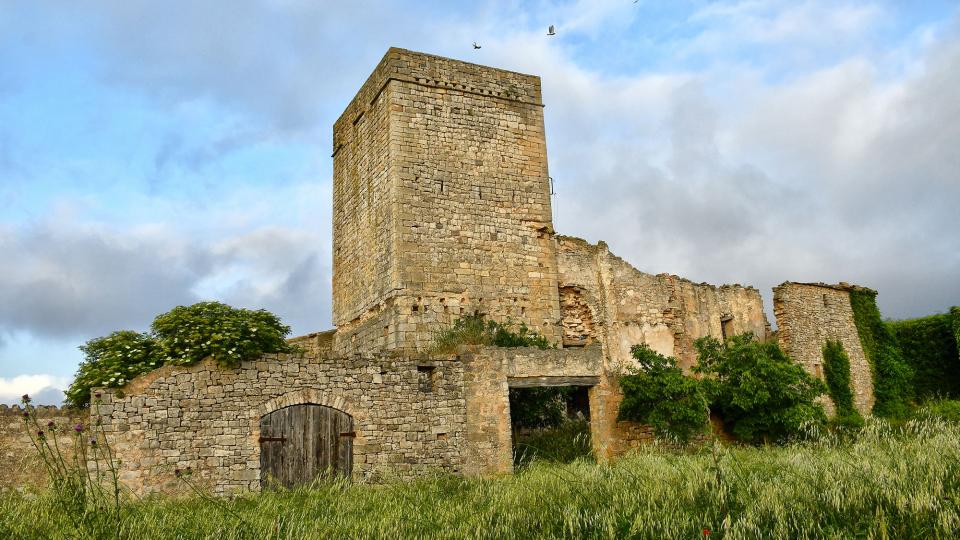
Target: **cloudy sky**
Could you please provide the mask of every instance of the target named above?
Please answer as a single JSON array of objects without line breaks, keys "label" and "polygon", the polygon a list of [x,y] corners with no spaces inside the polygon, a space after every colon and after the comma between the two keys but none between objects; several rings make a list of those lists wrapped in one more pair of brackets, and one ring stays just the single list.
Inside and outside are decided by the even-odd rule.
[{"label": "cloudy sky", "polygon": [[770,305],[771,287],[785,280],[854,282],[877,288],[884,316],[900,318],[939,312],[960,301],[960,13],[957,2],[865,2],[752,0],[720,2],[630,0],[442,2],[207,1],[203,2],[107,0],[84,4],[7,0],[0,5],[0,402],[11,402],[26,391],[54,403],[81,359],[78,344],[117,329],[146,329],[155,314],[205,298],[275,311],[300,334],[331,326],[331,125],[389,46],[408,48],[542,76],[551,175],[556,179],[555,221],[559,232],[608,242],[613,250],[646,272],[671,272],[699,281],[754,284]]}]

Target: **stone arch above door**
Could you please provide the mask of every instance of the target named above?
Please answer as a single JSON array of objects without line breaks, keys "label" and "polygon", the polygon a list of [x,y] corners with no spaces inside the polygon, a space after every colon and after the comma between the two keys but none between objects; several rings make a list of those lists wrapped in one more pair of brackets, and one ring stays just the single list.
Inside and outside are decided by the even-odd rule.
[{"label": "stone arch above door", "polygon": [[251,415],[254,424],[258,424],[260,417],[282,408],[294,405],[307,404],[322,405],[343,411],[356,419],[360,417],[348,401],[341,396],[331,392],[308,388],[289,392],[264,402],[253,411]]}]

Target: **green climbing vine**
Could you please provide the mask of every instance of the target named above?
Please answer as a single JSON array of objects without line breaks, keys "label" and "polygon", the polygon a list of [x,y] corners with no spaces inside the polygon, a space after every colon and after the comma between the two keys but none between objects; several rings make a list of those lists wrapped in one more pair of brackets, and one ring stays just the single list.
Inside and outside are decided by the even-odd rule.
[{"label": "green climbing vine", "polygon": [[853,289],[849,294],[855,322],[861,343],[872,370],[875,402],[873,409],[873,415],[884,417],[903,418],[908,412],[908,402],[913,398],[912,383],[913,375],[912,370],[902,357],[894,336],[882,319],[876,304],[876,292],[868,289]]},{"label": "green climbing vine", "polygon": [[859,413],[854,406],[851,384],[851,375],[849,358],[841,343],[837,341],[829,340],[823,348],[824,368],[824,375],[829,394],[836,407],[836,418],[838,422],[848,424],[862,424],[863,420]]}]

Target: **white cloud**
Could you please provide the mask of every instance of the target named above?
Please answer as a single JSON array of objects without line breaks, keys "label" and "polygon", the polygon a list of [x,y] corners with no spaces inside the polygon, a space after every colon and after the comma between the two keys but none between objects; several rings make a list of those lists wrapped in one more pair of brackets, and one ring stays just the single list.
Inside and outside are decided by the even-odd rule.
[{"label": "white cloud", "polygon": [[0,404],[12,404],[19,403],[23,394],[29,394],[33,400],[34,405],[59,405],[62,400],[62,393],[57,393],[69,385],[71,378],[42,374],[29,374],[27,375],[18,375],[11,378],[0,377]]}]

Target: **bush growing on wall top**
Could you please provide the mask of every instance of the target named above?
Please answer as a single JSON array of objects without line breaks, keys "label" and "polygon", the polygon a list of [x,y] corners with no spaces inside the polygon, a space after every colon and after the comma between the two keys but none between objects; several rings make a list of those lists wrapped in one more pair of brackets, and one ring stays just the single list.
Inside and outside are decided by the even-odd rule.
[{"label": "bush growing on wall top", "polygon": [[207,357],[213,357],[219,364],[233,367],[243,360],[254,359],[267,352],[287,352],[292,348],[284,341],[291,328],[284,325],[277,316],[265,310],[251,310],[236,308],[217,302],[201,302],[190,306],[179,306],[164,314],[157,316],[150,327],[157,339],[164,362],[177,365],[189,365]]},{"label": "bush growing on wall top", "polygon": [[157,353],[157,341],[150,335],[127,330],[113,332],[107,336],[89,340],[83,345],[79,347],[85,356],[70,387],[65,391],[65,404],[76,407],[88,406],[90,402],[90,389],[94,387],[116,387],[121,386],[138,375],[150,371],[163,364]]},{"label": "bush growing on wall top", "polygon": [[486,319],[482,314],[477,313],[456,319],[451,327],[436,333],[431,351],[440,354],[450,354],[456,352],[461,345],[508,347],[526,347],[531,346],[543,349],[551,348],[549,341],[522,322],[517,327],[509,320],[504,323]]},{"label": "bush growing on wall top", "polygon": [[217,302],[202,302],[189,306],[179,306],[155,318],[150,333],[119,331],[104,337],[92,339],[79,348],[86,356],[66,393],[66,405],[81,407],[89,405],[91,387],[121,387],[135,377],[164,365],[189,365],[210,356],[223,366],[232,367],[244,360],[256,359],[265,353],[290,352],[295,349],[284,340],[291,329],[282,323],[278,317],[265,310],[252,310],[236,308]]}]

